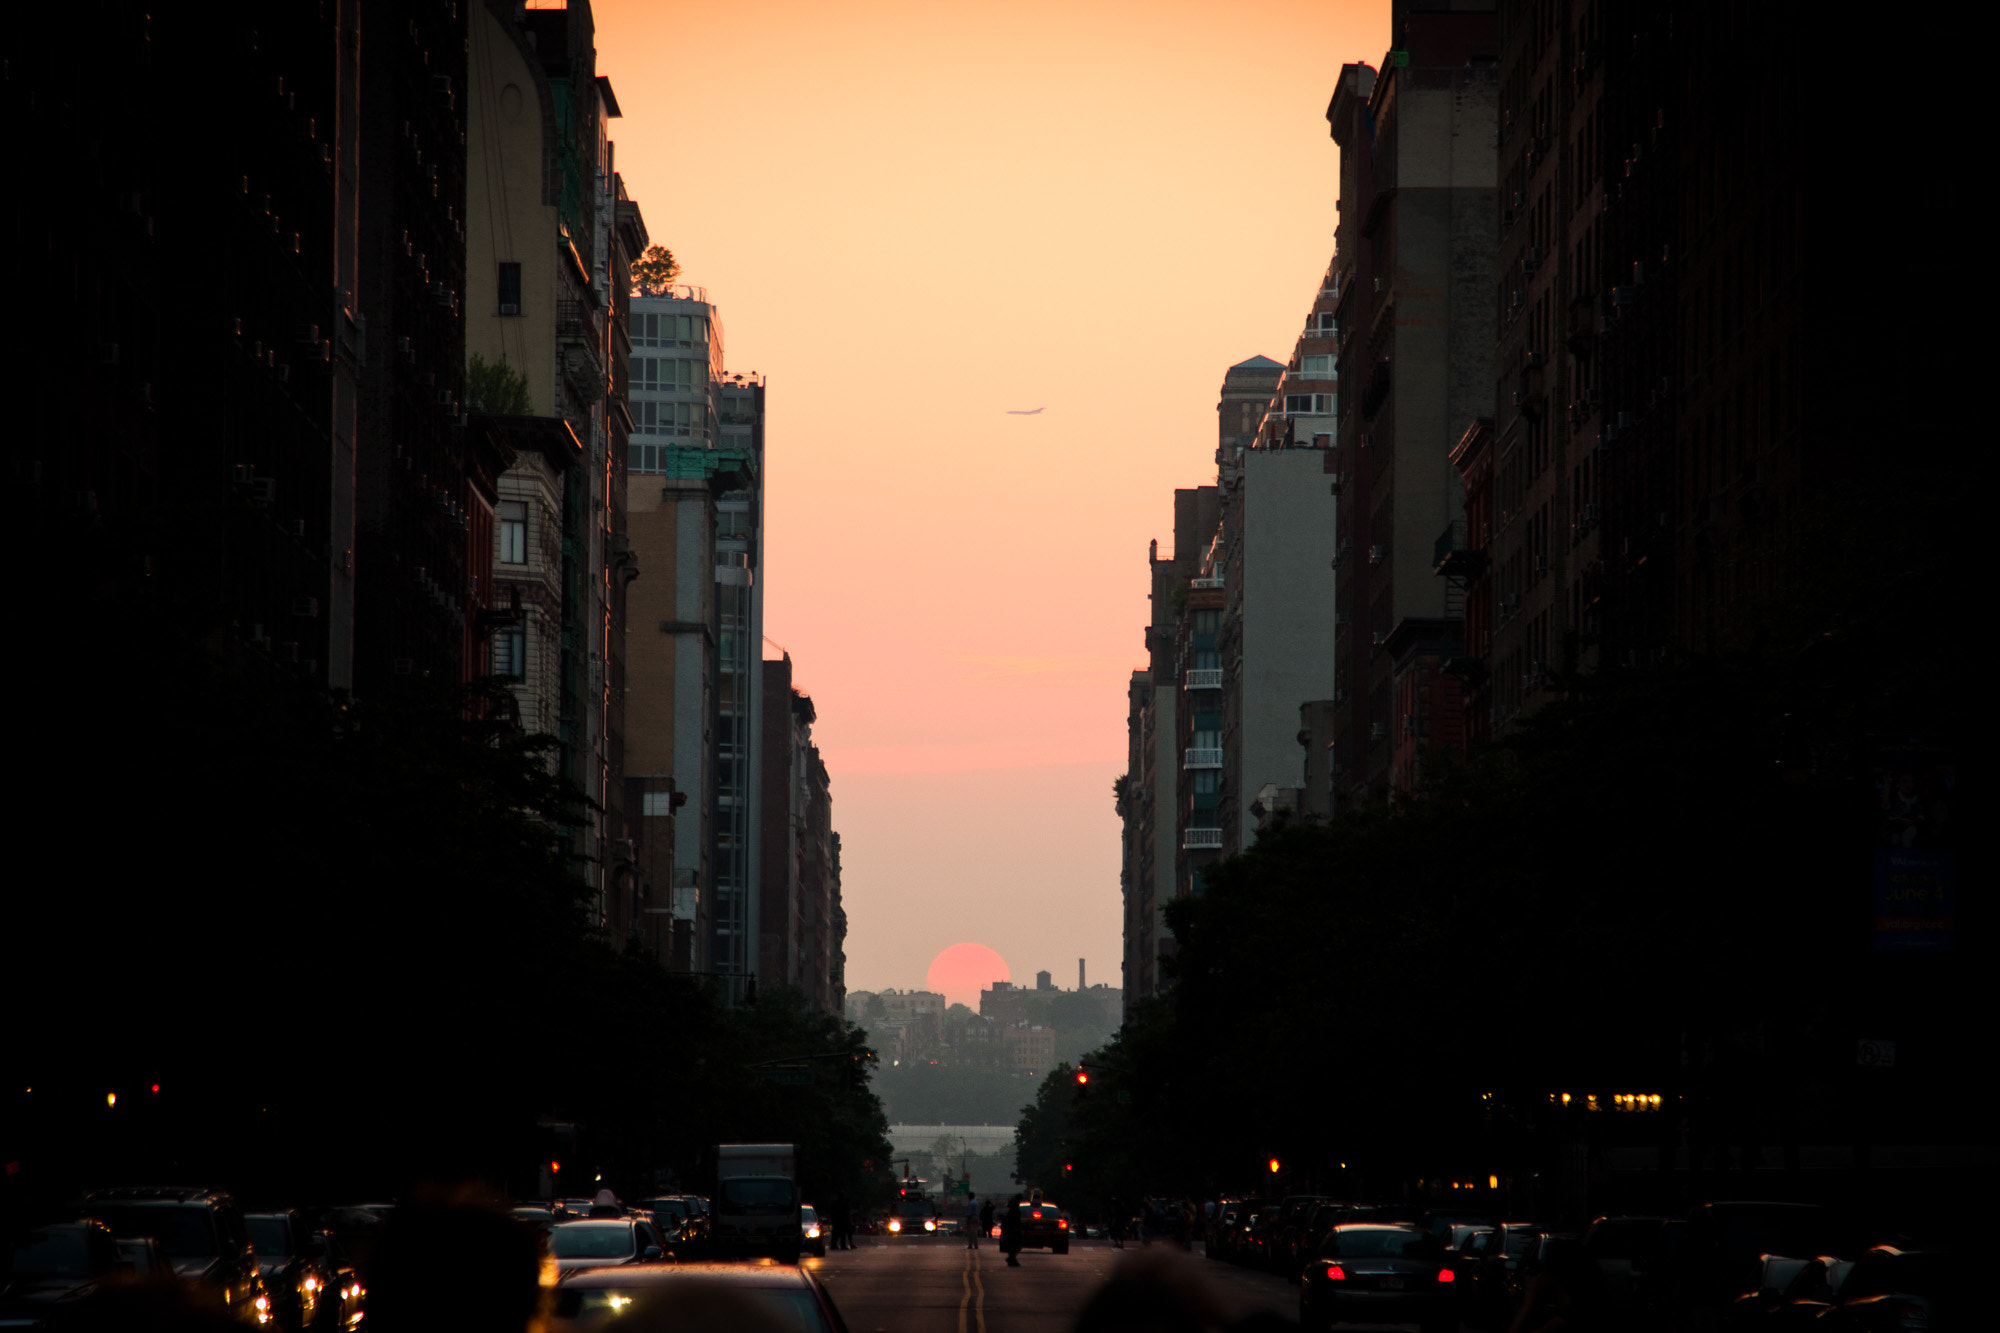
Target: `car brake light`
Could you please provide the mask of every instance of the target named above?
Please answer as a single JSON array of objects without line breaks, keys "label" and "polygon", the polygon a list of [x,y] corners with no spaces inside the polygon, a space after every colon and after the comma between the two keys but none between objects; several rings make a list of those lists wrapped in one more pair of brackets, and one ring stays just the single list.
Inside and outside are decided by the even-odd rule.
[{"label": "car brake light", "polygon": [[1336,1264],[1327,1266],[1325,1272],[1326,1278],[1330,1280],[1345,1280],[1347,1276],[1341,1266]]},{"label": "car brake light", "polygon": [[1438,1272],[1437,1277],[1437,1281],[1444,1283],[1448,1283],[1455,1280],[1455,1274],[1453,1270],[1449,1268],[1441,1268]]},{"label": "car brake light", "polygon": [[1058,1228],[1062,1230],[1066,1230],[1068,1226],[1068,1222],[1066,1218],[1058,1221]]},{"label": "car brake light", "polygon": [[1038,1209],[1032,1211],[1031,1215],[1032,1219],[1037,1220],[1041,1219],[1043,1213]]}]

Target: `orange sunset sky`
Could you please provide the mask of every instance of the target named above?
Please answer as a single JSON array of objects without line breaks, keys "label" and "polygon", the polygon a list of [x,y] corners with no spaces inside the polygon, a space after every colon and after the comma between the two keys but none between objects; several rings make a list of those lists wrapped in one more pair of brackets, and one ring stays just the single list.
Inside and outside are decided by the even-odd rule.
[{"label": "orange sunset sky", "polygon": [[849,989],[921,986],[933,955],[959,940],[991,945],[1021,982],[1046,967],[1066,986],[1086,956],[1092,982],[1120,983],[1119,838],[1110,785],[1125,764],[1125,679],[1143,661],[1147,540],[1171,549],[1171,489],[1213,482],[1217,392],[1226,366],[1257,353],[1287,359],[1331,252],[1338,161],[1323,114],[1343,61],[1379,62],[1388,42],[1388,2],[1050,3],[597,0],[598,66],[620,98],[616,162],[652,233],[721,308],[729,367],[769,376],[765,620],[815,702],[842,844]]}]

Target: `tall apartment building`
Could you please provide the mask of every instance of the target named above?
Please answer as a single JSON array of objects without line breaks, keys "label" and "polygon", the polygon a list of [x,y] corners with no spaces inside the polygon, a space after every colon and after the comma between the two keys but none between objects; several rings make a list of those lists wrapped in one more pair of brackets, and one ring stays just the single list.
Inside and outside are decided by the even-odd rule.
[{"label": "tall apartment building", "polygon": [[617,497],[626,460],[614,447],[630,420],[612,360],[630,342],[622,293],[645,229],[616,175],[607,123],[620,113],[610,83],[595,74],[594,30],[588,6],[527,11],[491,2],[473,8],[470,25],[467,193],[478,217],[468,236],[467,354],[524,379],[535,444],[520,450],[497,484],[495,597],[519,618],[496,634],[492,656],[495,673],[513,679],[523,726],[557,738],[556,762],[593,803],[576,835],[576,850],[597,893],[598,921],[608,928],[630,894],[611,883],[628,857],[616,765],[623,766],[613,685],[623,653],[622,584],[631,568],[618,546]]},{"label": "tall apartment building", "polygon": [[640,293],[632,299],[630,479],[626,502],[626,534],[635,567],[626,655],[628,736],[625,775],[643,811],[634,840],[654,838],[673,803],[666,791],[686,797],[674,822],[671,914],[687,938],[681,965],[722,976],[725,993],[739,998],[760,968],[759,950],[763,723],[761,542],[764,381],[756,374],[724,372],[722,320],[702,289],[682,287],[667,293]]},{"label": "tall apartment building", "polygon": [[836,840],[831,825],[830,778],[810,733],[816,714],[811,698],[794,688],[790,657],[763,661],[762,789],[758,897],[758,976],[762,987],[785,986],[797,991],[811,1007],[827,1013],[843,1013],[844,913],[840,907]]},{"label": "tall apartment building", "polygon": [[1149,545],[1150,618],[1143,637],[1149,660],[1147,670],[1134,673],[1128,688],[1128,768],[1119,798],[1125,860],[1120,872],[1124,893],[1123,997],[1127,1004],[1159,992],[1159,957],[1172,946],[1163,919],[1164,906],[1176,893],[1176,880],[1184,844],[1219,847],[1219,831],[1212,814],[1215,792],[1201,811],[1182,808],[1181,722],[1184,711],[1220,688],[1220,668],[1216,663],[1213,626],[1183,670],[1177,633],[1193,594],[1185,591],[1199,570],[1218,521],[1219,493],[1215,486],[1175,490],[1173,518],[1174,554],[1162,559],[1157,539]]},{"label": "tall apartment building", "polygon": [[[1327,116],[1341,155],[1340,219],[1337,230],[1341,394],[1336,467],[1341,477],[1333,791],[1338,805],[1363,801],[1388,789],[1397,726],[1398,668],[1390,637],[1405,628],[1394,648],[1429,644],[1431,658],[1448,651],[1442,630],[1458,617],[1449,582],[1435,577],[1437,538],[1460,513],[1462,488],[1448,458],[1468,422],[1490,409],[1493,375],[1492,271],[1497,199],[1495,22],[1491,4],[1476,0],[1399,0],[1392,11],[1392,49],[1380,73],[1364,65],[1344,66]],[[1402,662],[1405,671],[1425,655],[1412,649]]]},{"label": "tall apartment building", "polygon": [[388,0],[364,0],[362,6],[358,305],[366,319],[371,348],[359,367],[358,426],[369,446],[357,451],[355,578],[366,613],[356,625],[356,687],[365,695],[409,678],[454,682],[488,674],[487,640],[496,626],[493,574],[498,476],[513,462],[513,451],[493,430],[466,427],[465,324],[467,313],[467,45],[469,9],[442,5],[411,13]]},{"label": "tall apartment building", "polygon": [[[281,8],[248,28],[229,7],[148,8],[110,3],[84,15],[41,6],[8,14],[4,98],[21,182],[0,205],[20,261],[17,301],[34,314],[9,341],[6,376],[17,415],[10,452],[23,515],[24,559],[49,575],[25,595],[33,642],[64,643],[75,652],[110,630],[123,642],[199,644],[233,674],[320,687],[353,687],[356,376],[364,351],[357,294],[359,7]],[[25,181],[61,182],[59,203]]]},{"label": "tall apartment building", "polygon": [[[1257,437],[1220,460],[1221,518],[1208,575],[1222,581],[1216,645],[1222,673],[1219,822],[1223,855],[1235,854],[1249,846],[1274,803],[1295,811],[1305,771],[1298,734],[1300,704],[1330,694],[1333,680],[1335,591],[1332,560],[1336,546],[1336,497],[1324,467],[1330,451],[1312,446],[1313,433],[1300,446],[1286,403],[1307,395],[1287,393],[1276,383]],[[1331,393],[1322,391],[1323,403],[1305,402],[1305,424],[1332,424]],[[1188,763],[1199,758],[1190,747]]]},{"label": "tall apartment building", "polygon": [[1843,353],[1814,358],[1810,309],[1816,217],[1802,98],[1812,65],[1795,13],[1729,2],[1642,6],[1597,0],[1546,5],[1506,2],[1499,9],[1502,66],[1496,380],[1488,434],[1466,433],[1465,521],[1439,541],[1440,567],[1466,588],[1467,614],[1491,625],[1465,642],[1471,734],[1492,734],[1546,702],[1556,681],[1610,667],[1629,669],[1750,639],[1758,630],[1746,608],[1800,571],[1788,568],[1800,510],[1857,475],[1851,411],[1808,431],[1807,365],[1841,365]]},{"label": "tall apartment building", "polygon": [[1241,757],[1241,692],[1245,649],[1240,576],[1231,599],[1231,548],[1242,546],[1244,513],[1243,462],[1262,433],[1286,367],[1268,357],[1254,356],[1227,369],[1217,404],[1217,506],[1212,527],[1196,539],[1203,543],[1198,568],[1181,593],[1184,607],[1174,630],[1177,672],[1208,671],[1214,675],[1182,676],[1188,687],[1179,714],[1179,769],[1177,809],[1181,834],[1174,893],[1200,893],[1204,867],[1241,848],[1242,777],[1230,764]]}]

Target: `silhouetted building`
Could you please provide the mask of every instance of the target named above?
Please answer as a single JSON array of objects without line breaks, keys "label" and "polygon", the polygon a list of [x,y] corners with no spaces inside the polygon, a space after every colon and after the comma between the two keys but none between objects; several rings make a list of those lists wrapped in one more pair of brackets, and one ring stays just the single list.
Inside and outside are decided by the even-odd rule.
[{"label": "silhouetted building", "polygon": [[1467,422],[1491,403],[1493,342],[1492,276],[1496,189],[1494,152],[1497,41],[1491,5],[1474,0],[1398,0],[1392,9],[1392,52],[1379,74],[1363,64],[1344,67],[1327,115],[1341,152],[1340,218],[1337,230],[1341,392],[1336,468],[1340,475],[1335,774],[1335,799],[1352,804],[1387,791],[1397,723],[1395,663],[1385,649],[1402,620],[1455,620],[1447,583],[1434,577],[1436,538],[1459,513],[1461,489],[1447,458]]},{"label": "silhouetted building", "polygon": [[761,848],[758,890],[759,928],[759,976],[762,986],[785,985],[799,992],[811,1006],[827,1013],[842,1013],[843,1001],[839,979],[844,920],[839,901],[837,850],[831,825],[829,776],[810,735],[816,713],[811,698],[793,688],[791,658],[763,661]]},{"label": "silhouetted building", "polygon": [[369,333],[359,375],[355,566],[361,614],[355,643],[357,685],[364,694],[411,677],[453,682],[487,674],[486,636],[494,629],[494,515],[498,475],[514,460],[489,431],[466,429],[465,375],[467,79],[468,7],[436,6],[413,12],[388,0],[362,0],[357,300]]},{"label": "silhouetted building", "polygon": [[[355,377],[364,352],[356,293],[360,65],[356,6],[283,8],[249,25],[226,6],[175,9],[111,3],[74,16],[38,7],[8,17],[3,95],[18,181],[3,206],[19,268],[16,330],[7,359],[18,501],[29,511],[15,527],[52,581],[50,615],[118,625],[134,644],[200,643],[230,671],[347,689],[353,682]],[[55,194],[25,184],[63,182]],[[60,629],[33,640],[65,643]]]}]

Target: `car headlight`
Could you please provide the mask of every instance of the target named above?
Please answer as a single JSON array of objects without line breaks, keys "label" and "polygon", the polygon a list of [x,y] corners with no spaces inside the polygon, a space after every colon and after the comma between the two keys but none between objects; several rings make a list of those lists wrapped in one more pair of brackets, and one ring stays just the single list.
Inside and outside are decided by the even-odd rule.
[{"label": "car headlight", "polygon": [[936,1231],[936,1222],[931,1220],[926,1220],[924,1224],[924,1228],[927,1232]]},{"label": "car headlight", "polygon": [[888,1228],[891,1233],[899,1233],[901,1229],[901,1224],[899,1220],[892,1219],[888,1224]]},{"label": "car headlight", "polygon": [[814,1225],[807,1229],[807,1237],[813,1239],[817,1239],[821,1234],[820,1226]]}]

